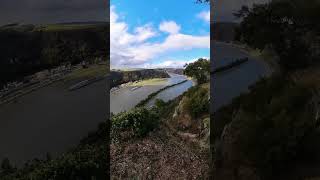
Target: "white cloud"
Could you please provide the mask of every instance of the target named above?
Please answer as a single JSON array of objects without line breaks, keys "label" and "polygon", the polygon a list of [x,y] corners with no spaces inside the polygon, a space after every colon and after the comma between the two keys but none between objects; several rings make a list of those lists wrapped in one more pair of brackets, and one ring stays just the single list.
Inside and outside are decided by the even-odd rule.
[{"label": "white cloud", "polygon": [[209,23],[210,23],[210,10],[208,11],[203,11],[198,14],[197,17]]},{"label": "white cloud", "polygon": [[153,65],[154,68],[166,68],[164,67],[169,68],[182,68],[186,65],[184,64],[190,63],[196,61],[194,60],[169,60]]},{"label": "white cloud", "polygon": [[181,27],[173,21],[166,21],[161,23],[158,29],[169,33],[162,42],[152,43],[148,42],[149,39],[158,35],[158,33],[153,27],[151,23],[146,24],[142,26],[134,28],[133,34],[128,31],[128,25],[124,21],[120,20],[119,16],[115,11],[115,7],[111,5],[110,14],[110,57],[112,67],[118,67],[143,66],[150,63],[154,58],[165,53],[174,51],[189,50],[197,48],[210,48],[210,35],[200,36],[196,36],[179,33]]},{"label": "white cloud", "polygon": [[[163,67],[170,68],[182,68],[187,64],[197,61],[200,57],[198,58],[187,60],[166,60],[162,62],[156,64],[152,64],[152,65],[149,64],[145,67],[160,68],[165,68]],[[210,59],[207,57],[201,57],[205,59]]]},{"label": "white cloud", "polygon": [[180,30],[182,28],[173,21],[165,21],[163,22],[159,25],[159,30],[165,32],[172,34],[177,34]]}]

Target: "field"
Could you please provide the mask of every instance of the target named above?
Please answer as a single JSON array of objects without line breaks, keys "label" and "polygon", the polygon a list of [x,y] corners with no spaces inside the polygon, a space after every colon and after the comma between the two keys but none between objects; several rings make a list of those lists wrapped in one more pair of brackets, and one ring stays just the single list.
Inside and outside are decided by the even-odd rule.
[{"label": "field", "polygon": [[129,83],[126,85],[131,86],[139,86],[154,85],[164,85],[167,81],[167,79],[165,78],[152,78],[154,79],[149,79],[141,81],[139,81],[135,83]]},{"label": "field", "polygon": [[106,75],[108,72],[107,66],[105,65],[93,65],[88,68],[84,69],[85,68],[81,68],[74,71],[68,75],[66,76],[65,80],[67,81],[79,79],[86,79],[93,78],[93,77]]}]

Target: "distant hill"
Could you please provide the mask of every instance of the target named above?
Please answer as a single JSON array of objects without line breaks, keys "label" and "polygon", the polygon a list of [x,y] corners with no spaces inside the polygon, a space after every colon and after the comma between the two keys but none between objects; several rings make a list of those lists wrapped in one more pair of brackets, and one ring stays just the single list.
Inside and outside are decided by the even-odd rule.
[{"label": "distant hill", "polygon": [[45,69],[49,69],[60,65],[69,62],[72,64],[77,64],[84,60],[89,61],[93,61],[98,58],[103,59],[107,59],[109,46],[108,42],[109,32],[109,23],[93,22],[75,23],[52,24],[43,25],[23,24],[9,24],[0,27],[0,89],[6,82],[23,80],[24,77]]},{"label": "distant hill", "polygon": [[127,70],[123,71],[117,70],[118,71],[113,70],[110,72],[110,76],[111,82],[110,82],[111,87],[115,87],[121,84],[126,83],[131,81],[135,81],[139,80],[155,78],[167,78],[171,77],[163,70],[155,69],[141,69],[137,70]]},{"label": "distant hill", "polygon": [[213,32],[212,30],[211,35],[213,35],[213,40],[222,41],[232,41],[234,39],[235,33],[235,28],[237,27],[237,23],[227,22],[215,22],[213,25]]},{"label": "distant hill", "polygon": [[95,29],[103,27],[105,28],[108,24],[107,22],[93,21],[89,22],[67,22],[51,24],[40,24],[36,25],[30,24],[25,24],[13,23],[2,26],[0,26],[0,31],[3,30],[10,30],[22,32],[42,31],[63,31],[82,30],[86,30]]},{"label": "distant hill", "polygon": [[180,68],[165,68],[163,69],[170,73],[173,73],[183,75],[184,69]]}]

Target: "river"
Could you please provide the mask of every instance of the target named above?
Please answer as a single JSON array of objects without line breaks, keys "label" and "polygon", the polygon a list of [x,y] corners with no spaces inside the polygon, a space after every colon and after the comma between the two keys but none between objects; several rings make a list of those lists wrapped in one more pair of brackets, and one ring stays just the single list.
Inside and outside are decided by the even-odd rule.
[{"label": "river", "polygon": [[[136,105],[141,101],[147,98],[151,93],[155,92],[164,87],[170,85],[178,83],[183,81],[187,79],[186,76],[169,73],[170,77],[166,79],[164,83],[155,85],[146,85],[132,91],[132,87],[124,87],[114,92],[110,92],[110,112],[116,114],[120,112],[126,111],[132,108]],[[147,106],[152,106],[157,98],[166,101],[173,99],[177,97],[194,85],[194,84],[190,79],[188,81],[179,85],[172,87],[161,92],[147,103]]]},{"label": "river", "polygon": [[213,101],[213,106],[211,106],[211,112],[214,112],[225,105],[229,104],[232,100],[234,98],[240,95],[240,94],[248,91],[248,87],[253,84],[257,81],[262,77],[270,75],[270,70],[268,66],[264,61],[260,60],[254,58],[249,56],[246,52],[239,48],[228,44],[216,42],[213,46],[213,62],[211,65],[211,71],[217,68],[225,65],[236,59],[245,57],[249,57],[249,61],[245,63],[224,72],[218,73],[214,75],[211,75],[210,81],[211,81]]},{"label": "river", "polygon": [[107,84],[105,80],[103,80],[74,91],[67,91],[70,84],[66,84],[59,82],[26,95],[18,99],[17,102],[0,106],[0,159],[7,158],[16,165],[21,167],[27,160],[31,160],[35,158],[44,158],[48,151],[53,157],[75,146],[90,132],[96,130],[100,122],[106,121],[108,109],[106,88]]}]

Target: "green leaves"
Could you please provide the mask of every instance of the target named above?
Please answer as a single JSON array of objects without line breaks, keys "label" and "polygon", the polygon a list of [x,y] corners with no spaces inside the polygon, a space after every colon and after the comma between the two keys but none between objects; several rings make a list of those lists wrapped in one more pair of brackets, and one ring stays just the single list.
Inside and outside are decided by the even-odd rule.
[{"label": "green leaves", "polygon": [[112,120],[111,136],[113,141],[121,140],[121,133],[126,132],[133,132],[133,137],[144,137],[148,133],[158,126],[159,122],[159,115],[153,110],[149,110],[145,108],[134,108],[132,110],[118,114],[112,117],[111,122]]},{"label": "green leaves", "polygon": [[244,7],[236,13],[234,15],[238,17],[243,18],[239,28],[236,29],[236,40],[238,40],[249,45],[254,48],[263,49],[267,46],[272,47],[280,58],[279,63],[284,71],[289,71],[305,67],[313,63],[314,60],[319,60],[316,50],[312,50],[313,44],[319,43],[316,33],[319,32],[319,26],[318,19],[320,15],[320,2],[315,0],[306,1],[300,0],[274,0],[267,4],[263,4],[255,5],[251,8]]},{"label": "green leaves", "polygon": [[198,85],[198,86],[191,87],[186,93],[185,106],[190,113],[193,118],[198,118],[202,115],[208,113],[209,113],[209,108],[210,104],[209,99],[209,90],[203,87]]},{"label": "green leaves", "polygon": [[208,82],[210,78],[210,61],[206,59],[201,58],[196,61],[192,63],[186,64],[186,69],[185,67],[184,74],[186,75],[194,78],[197,80],[198,84],[202,84]]},{"label": "green leaves", "polygon": [[[252,86],[249,93],[241,96],[236,99],[233,104],[217,112],[215,122],[219,123],[219,129],[215,130],[220,133],[215,135],[216,138],[220,138],[224,127],[227,125],[232,129],[227,136],[234,136],[236,144],[233,147],[235,151],[245,154],[240,159],[244,162],[248,160],[265,173],[273,172],[277,172],[283,168],[287,167],[295,162],[298,158],[303,159],[309,154],[305,154],[305,148],[302,144],[305,142],[310,142],[306,145],[310,147],[311,141],[314,145],[318,144],[319,139],[314,138],[319,136],[318,134],[312,135],[316,128],[313,118],[313,114],[309,110],[308,104],[313,95],[308,90],[301,86],[292,84],[282,77],[272,77],[272,78],[259,81],[256,85]],[[222,126],[220,121],[224,121],[224,125]]]}]

